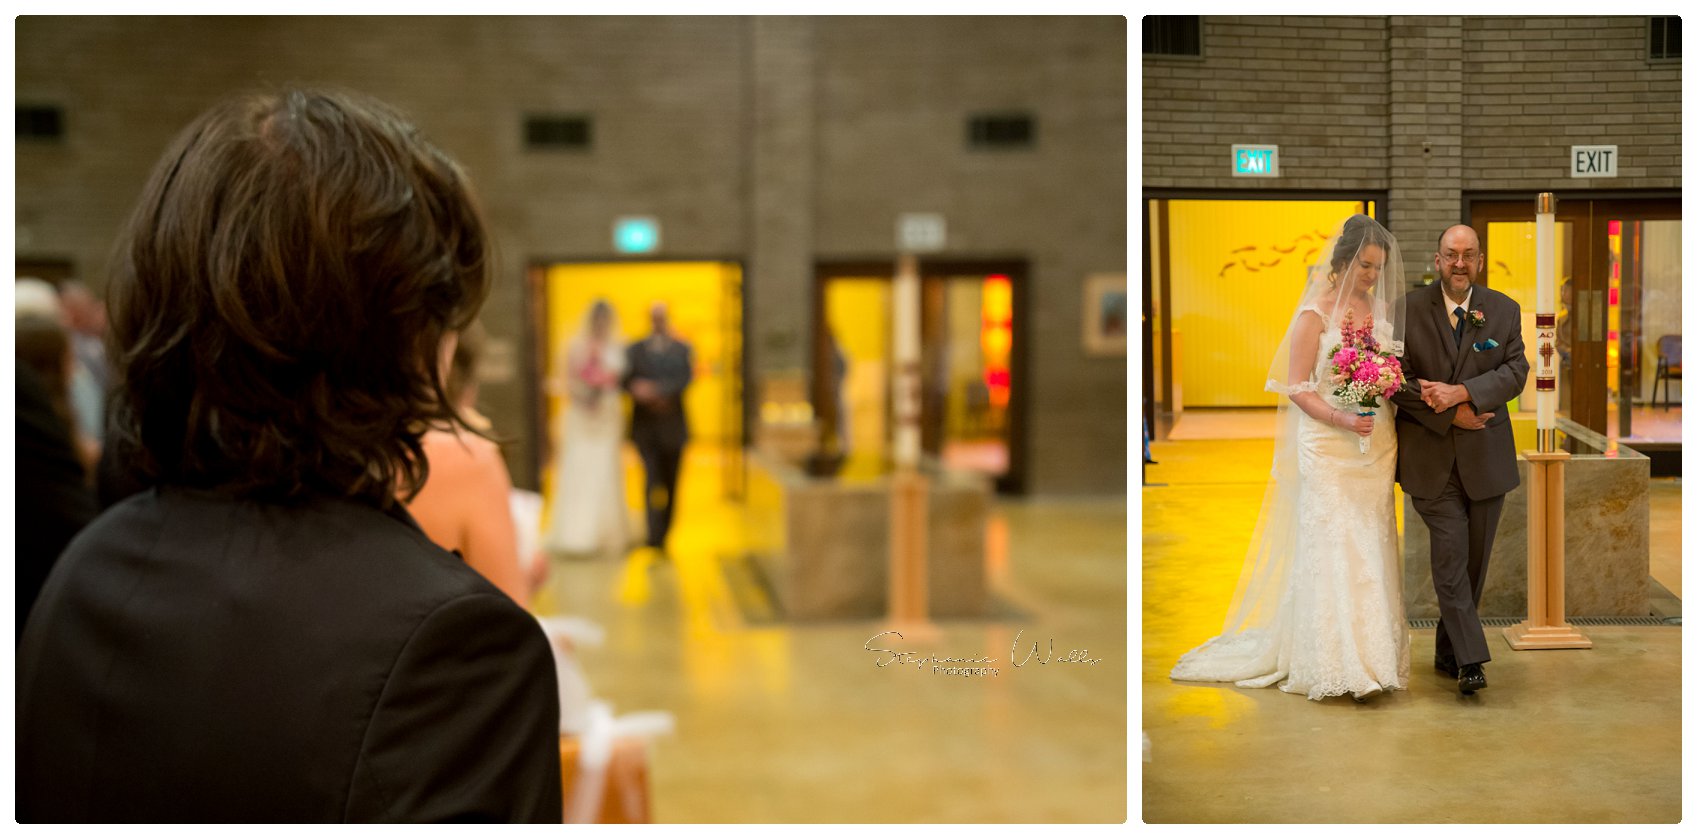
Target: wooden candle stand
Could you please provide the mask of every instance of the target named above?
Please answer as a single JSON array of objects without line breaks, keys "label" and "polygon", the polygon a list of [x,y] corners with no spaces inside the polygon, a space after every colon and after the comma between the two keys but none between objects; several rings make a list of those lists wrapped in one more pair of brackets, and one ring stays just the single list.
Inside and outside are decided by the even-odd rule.
[{"label": "wooden candle stand", "polygon": [[1565,621],[1565,527],[1564,494],[1565,466],[1571,455],[1564,451],[1547,452],[1523,451],[1529,467],[1527,534],[1528,544],[1528,619],[1504,630],[1505,637],[1514,650],[1569,649],[1591,649],[1592,641]]}]

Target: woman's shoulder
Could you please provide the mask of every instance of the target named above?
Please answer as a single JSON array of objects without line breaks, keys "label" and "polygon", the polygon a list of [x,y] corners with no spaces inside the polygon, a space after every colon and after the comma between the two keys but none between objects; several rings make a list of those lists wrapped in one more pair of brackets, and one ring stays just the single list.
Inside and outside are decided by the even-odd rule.
[{"label": "woman's shoulder", "polygon": [[430,464],[433,476],[439,469],[445,472],[454,472],[486,469],[496,464],[505,464],[497,443],[468,432],[455,432],[432,430],[424,435],[421,442]]},{"label": "woman's shoulder", "polygon": [[1333,312],[1340,302],[1335,289],[1321,289],[1302,309],[1320,314],[1325,320],[1330,320]]},{"label": "woman's shoulder", "polygon": [[495,443],[468,433],[457,434],[433,431],[427,434],[423,442],[430,469],[425,484],[407,504],[412,516],[435,543],[448,548],[461,548],[470,516],[479,515],[489,495],[499,493],[503,501],[511,486],[504,459]]},{"label": "woman's shoulder", "polygon": [[1309,328],[1324,329],[1330,326],[1329,308],[1320,300],[1315,300],[1299,308],[1296,315],[1296,323],[1300,327],[1305,325]]}]

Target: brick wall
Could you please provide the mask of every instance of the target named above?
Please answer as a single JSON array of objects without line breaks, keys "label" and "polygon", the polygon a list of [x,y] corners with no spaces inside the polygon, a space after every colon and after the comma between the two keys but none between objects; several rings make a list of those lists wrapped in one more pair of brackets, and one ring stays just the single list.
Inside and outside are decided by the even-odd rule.
[{"label": "brick wall", "polygon": [[1463,25],[1460,17],[1398,17],[1390,19],[1389,40],[1389,144],[1390,150],[1389,221],[1401,249],[1405,281],[1414,282],[1433,269],[1431,259],[1442,231],[1461,220],[1462,163],[1465,138],[1460,97],[1465,87],[1461,53]]},{"label": "brick wall", "polygon": [[[1143,182],[1145,187],[1323,189],[1386,189],[1389,166],[1387,154],[1387,20],[1380,18],[1296,17],[1203,18],[1203,58],[1143,57]],[[1232,178],[1228,165],[1232,143],[1278,144],[1282,177],[1275,180]]]},{"label": "brick wall", "polygon": [[[1425,272],[1441,230],[1461,219],[1461,195],[1477,189],[1556,192],[1680,188],[1680,64],[1648,64],[1646,17],[1203,17],[1203,58],[1143,57],[1143,184],[1148,188],[1388,191],[1390,226],[1404,244],[1404,259],[1410,280]],[[1618,144],[1622,153],[1619,178],[1571,179],[1566,155],[1573,144]],[[1282,177],[1273,180],[1230,177],[1229,148],[1234,143],[1278,144]]]},{"label": "brick wall", "polygon": [[[1647,63],[1646,17],[1580,17],[1524,18],[1465,18],[1462,113],[1465,148],[1462,176],[1470,189],[1548,189],[1553,182],[1562,190],[1679,188],[1681,157],[1681,63]],[[1569,145],[1616,144],[1620,147],[1619,177],[1605,179],[1569,178]]]},{"label": "brick wall", "polygon": [[[755,19],[750,28],[752,166],[749,210],[752,214],[750,250],[752,274],[748,297],[750,321],[759,325],[745,345],[756,369],[801,380],[807,378],[810,359],[809,323],[802,314],[812,311],[817,194],[817,63],[813,22],[798,17],[764,17]],[[748,389],[752,397],[760,392],[756,387]]]},{"label": "brick wall", "polygon": [[[894,213],[919,208],[946,214],[952,256],[1027,257],[1034,272],[1029,487],[1039,493],[1121,491],[1125,482],[1125,360],[1084,357],[1079,340],[1084,275],[1125,269],[1125,18],[1097,18],[136,18],[18,18],[17,93],[20,102],[64,107],[69,137],[59,145],[19,147],[16,160],[19,257],[67,257],[93,286],[103,285],[111,241],[168,139],[214,99],[263,84],[335,84],[368,92],[405,110],[426,134],[466,165],[482,198],[498,251],[496,286],[483,316],[492,336],[524,353],[524,268],[538,259],[611,259],[611,218],[638,210],[661,218],[662,254],[744,261],[750,313],[746,345],[756,376],[744,392],[757,399],[761,376],[787,374],[806,362],[813,259],[835,255],[883,256],[892,250]],[[967,112],[977,108],[1028,107],[1038,116],[1039,145],[1033,153],[997,156],[967,153],[963,137]],[[586,112],[594,117],[595,147],[589,154],[527,153],[521,147],[521,116],[528,111]],[[519,438],[508,454],[514,478],[526,482],[536,450],[522,375],[486,385],[483,399],[498,427]]]}]

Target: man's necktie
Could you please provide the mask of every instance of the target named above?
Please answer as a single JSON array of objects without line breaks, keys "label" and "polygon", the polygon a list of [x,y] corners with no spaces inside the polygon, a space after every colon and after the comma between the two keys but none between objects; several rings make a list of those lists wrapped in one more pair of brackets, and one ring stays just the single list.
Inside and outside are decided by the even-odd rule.
[{"label": "man's necktie", "polygon": [[1465,313],[1462,307],[1458,306],[1452,311],[1456,317],[1456,322],[1453,329],[1454,334],[1453,337],[1458,350],[1460,346],[1463,327],[1465,320]]}]

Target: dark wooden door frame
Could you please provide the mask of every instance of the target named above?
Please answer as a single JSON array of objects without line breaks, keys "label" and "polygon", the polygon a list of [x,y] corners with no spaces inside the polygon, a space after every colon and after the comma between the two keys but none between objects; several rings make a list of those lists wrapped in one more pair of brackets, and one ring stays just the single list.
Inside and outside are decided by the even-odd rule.
[{"label": "dark wooden door frame", "polygon": [[[1150,249],[1150,230],[1149,199],[1140,201],[1142,218],[1141,261],[1143,297],[1140,335],[1141,347],[1141,367],[1142,383],[1140,415],[1140,433],[1152,440],[1155,430],[1155,388],[1152,329],[1154,321],[1152,286],[1153,276]],[[1147,469],[1147,461],[1143,461],[1140,449],[1140,461],[1145,474]]]},{"label": "dark wooden door frame", "polygon": [[[1026,490],[1030,341],[1030,276],[1028,259],[1016,256],[952,257],[919,259],[920,280],[953,276],[1001,274],[1009,278],[1012,295],[1013,344],[1010,355],[1010,388],[1008,410],[1008,471],[995,480],[998,493],[1020,495]],[[866,257],[816,260],[812,315],[812,355],[810,393],[818,415],[835,411],[836,395],[829,386],[831,361],[826,336],[825,286],[833,279],[854,278],[893,279],[896,257],[892,254],[886,258]]]}]

